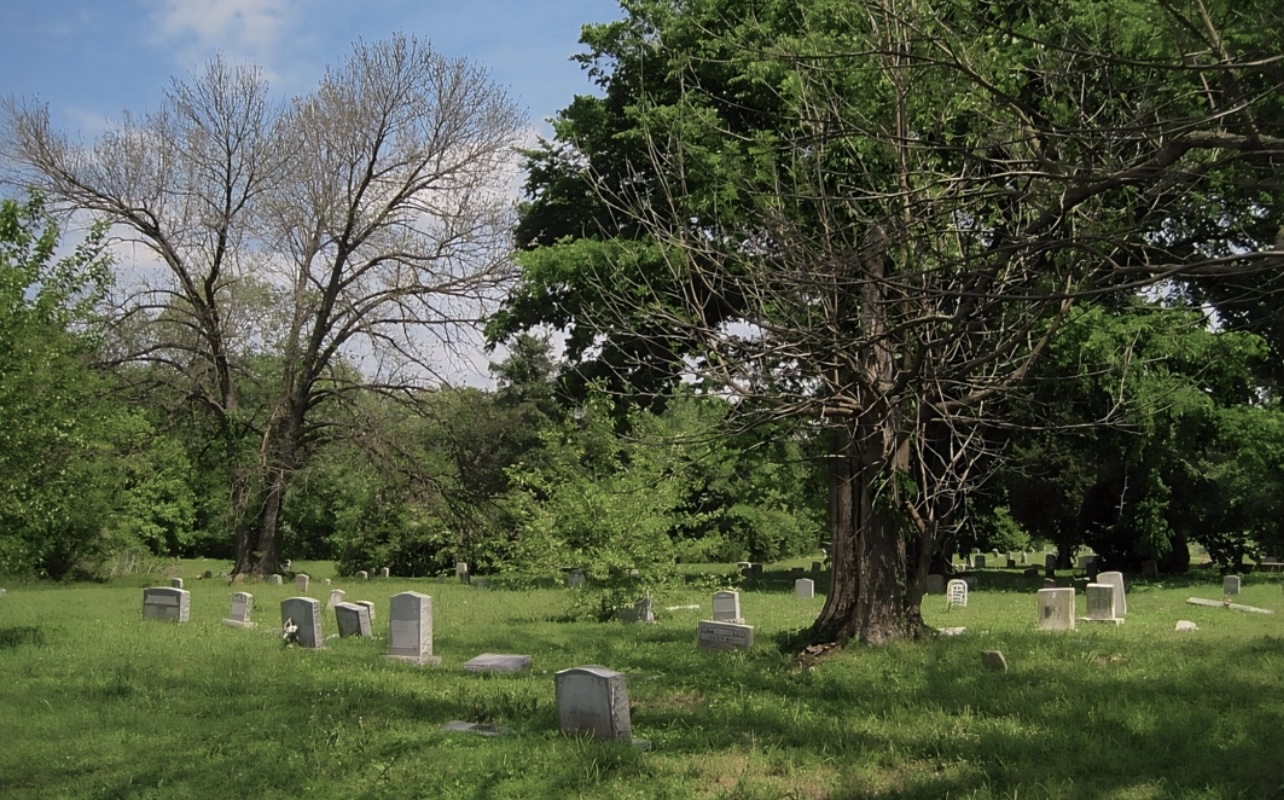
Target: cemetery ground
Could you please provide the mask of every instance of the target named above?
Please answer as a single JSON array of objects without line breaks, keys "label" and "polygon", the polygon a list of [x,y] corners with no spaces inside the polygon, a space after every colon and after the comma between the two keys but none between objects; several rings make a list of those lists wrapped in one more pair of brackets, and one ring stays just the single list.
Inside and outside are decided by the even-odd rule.
[{"label": "cemetery ground", "polygon": [[[195,578],[216,562],[183,562],[175,566],[192,598],[188,624],[142,620],[142,587],[168,584],[169,575],[138,576],[103,584],[6,583],[0,615],[0,798],[41,798],[611,798],[1284,798],[1284,596],[1278,575],[1248,575],[1236,602],[1276,610],[1273,616],[1186,605],[1187,596],[1221,599],[1221,578],[1206,570],[1149,583],[1129,575],[1127,623],[1056,632],[1035,630],[1037,580],[1006,569],[978,572],[966,608],[947,610],[944,596],[926,597],[925,616],[934,627],[965,626],[963,635],[873,649],[854,646],[807,669],[780,647],[809,624],[823,603],[824,573],[814,599],[795,598],[788,569],[803,561],[768,566],[762,580],[741,585],[743,616],[757,629],[754,649],[746,653],[696,650],[696,622],[709,618],[711,592],[728,584],[706,576],[656,594],[656,625],[599,623],[569,613],[579,590],[476,588],[445,580],[340,578],[329,563],[295,564],[313,577],[308,594],[325,604],[330,588],[346,589],[348,600],[374,600],[374,638],[331,639],[319,652],[282,646],[279,605],[295,587]],[[593,663],[628,674],[634,736],[650,740],[652,750],[558,733],[553,672]],[[433,596],[435,666],[417,667],[381,658],[387,647],[389,597],[407,590]],[[463,662],[483,652],[530,654],[532,669],[513,675],[463,672]],[[235,629],[220,623],[237,588],[254,594],[256,629]],[[493,738],[441,730],[451,720],[493,724],[510,732]],[[1009,666],[1007,673],[983,669],[980,650],[1001,650]],[[707,566],[690,574],[722,572],[730,582],[733,567]],[[333,611],[325,611],[324,633],[336,632]],[[1181,619],[1195,621],[1198,631],[1174,631]]]}]

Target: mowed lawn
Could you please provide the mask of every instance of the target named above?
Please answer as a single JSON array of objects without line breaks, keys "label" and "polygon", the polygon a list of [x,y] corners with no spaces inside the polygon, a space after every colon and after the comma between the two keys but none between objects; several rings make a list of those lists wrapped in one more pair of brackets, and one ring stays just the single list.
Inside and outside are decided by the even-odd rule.
[{"label": "mowed lawn", "polygon": [[[1054,633],[1035,631],[1037,580],[1001,569],[980,573],[967,608],[946,611],[944,597],[929,597],[925,614],[934,626],[966,626],[964,635],[874,649],[852,647],[808,670],[779,647],[809,624],[823,603],[824,574],[814,600],[795,599],[787,568],[803,561],[771,566],[760,584],[741,587],[743,615],[756,629],[757,645],[749,654],[697,651],[696,621],[708,617],[715,578],[658,592],[654,626],[588,622],[571,613],[583,590],[474,588],[440,580],[338,578],[328,563],[300,564],[314,577],[309,594],[325,603],[330,587],[376,603],[375,639],[331,639],[323,652],[282,647],[278,607],[294,586],[246,585],[255,598],[256,631],[224,627],[233,587],[196,577],[215,562],[186,562],[178,569],[191,593],[191,621],[180,625],[141,620],[142,587],[168,583],[162,575],[98,584],[3,583],[0,614],[0,798],[610,798],[1284,798],[1284,597],[1278,577],[1247,575],[1238,602],[1277,611],[1271,616],[1186,605],[1187,596],[1221,599],[1221,579],[1206,571],[1158,582],[1129,581],[1127,624]],[[592,663],[628,673],[634,735],[651,741],[651,751],[558,733],[553,673]],[[433,595],[437,667],[416,668],[384,659],[389,597],[408,589]],[[535,667],[519,675],[471,674],[460,664],[483,652],[530,654]],[[512,732],[495,738],[441,731],[449,720],[494,723]],[[982,649],[1002,650],[1010,671],[988,673],[979,662]],[[1198,631],[1174,631],[1179,619],[1195,621]],[[323,630],[336,633],[333,613],[327,613]]]}]

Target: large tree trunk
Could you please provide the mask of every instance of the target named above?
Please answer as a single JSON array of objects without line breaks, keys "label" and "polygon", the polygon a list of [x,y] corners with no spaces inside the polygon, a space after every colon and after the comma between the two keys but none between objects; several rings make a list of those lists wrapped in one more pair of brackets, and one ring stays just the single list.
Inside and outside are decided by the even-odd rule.
[{"label": "large tree trunk", "polygon": [[295,397],[289,401],[289,409],[269,423],[260,450],[262,484],[259,495],[262,499],[258,512],[252,516],[247,513],[239,518],[236,534],[237,546],[237,562],[233,574],[263,577],[280,571],[280,550],[278,532],[284,502],[299,461],[299,455],[303,442],[303,399]]}]

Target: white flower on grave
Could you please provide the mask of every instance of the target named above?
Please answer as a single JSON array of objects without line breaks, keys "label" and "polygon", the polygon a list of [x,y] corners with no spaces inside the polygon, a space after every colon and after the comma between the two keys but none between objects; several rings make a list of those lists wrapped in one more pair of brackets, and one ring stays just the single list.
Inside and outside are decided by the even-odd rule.
[{"label": "white flower on grave", "polygon": [[298,626],[294,623],[292,619],[287,619],[283,626],[283,640],[286,645],[296,644],[298,636]]}]

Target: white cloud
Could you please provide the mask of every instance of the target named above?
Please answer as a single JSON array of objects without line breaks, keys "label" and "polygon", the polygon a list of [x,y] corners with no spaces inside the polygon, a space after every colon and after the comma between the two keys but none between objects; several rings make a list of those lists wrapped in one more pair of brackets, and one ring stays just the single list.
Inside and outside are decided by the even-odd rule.
[{"label": "white cloud", "polygon": [[153,27],[152,38],[162,45],[173,48],[177,56],[189,66],[205,61],[217,51],[234,59],[259,65],[272,75],[281,72],[280,56],[299,15],[294,0],[152,0],[148,3]]}]

